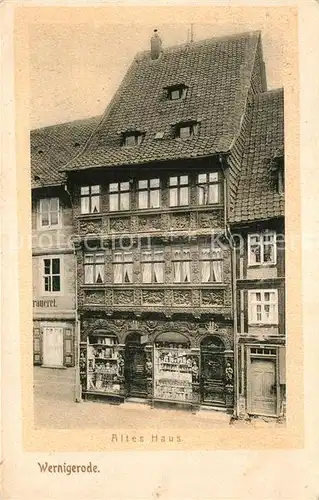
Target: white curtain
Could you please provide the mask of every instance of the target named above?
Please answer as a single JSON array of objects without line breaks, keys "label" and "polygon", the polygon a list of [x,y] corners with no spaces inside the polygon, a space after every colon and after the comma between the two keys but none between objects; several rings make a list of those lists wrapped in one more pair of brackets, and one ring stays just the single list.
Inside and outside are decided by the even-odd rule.
[{"label": "white curtain", "polygon": [[82,214],[86,214],[89,213],[89,197],[85,196],[86,197],[81,197],[81,212]]},{"label": "white curtain", "polygon": [[124,282],[128,283],[132,283],[133,281],[133,267],[132,263],[125,263],[124,266]]},{"label": "white curtain", "polygon": [[204,282],[205,283],[210,281],[210,261],[201,261],[201,266],[202,282]]},{"label": "white curtain", "polygon": [[219,282],[223,281],[222,280],[222,261],[220,260],[216,260],[212,262],[213,268],[214,281]]},{"label": "white curtain", "polygon": [[180,190],[180,205],[185,206],[186,204],[187,206],[189,202],[188,199],[188,187],[181,187]]},{"label": "white curtain", "polygon": [[170,188],[170,206],[177,206],[178,202],[177,201],[177,188]]},{"label": "white curtain", "polygon": [[190,262],[188,261],[184,261],[186,262],[183,262],[184,271],[183,282],[190,282]]},{"label": "white curtain", "polygon": [[104,283],[104,264],[97,264],[95,268],[95,282],[98,283]]},{"label": "white curtain", "polygon": [[162,262],[155,262],[154,265],[154,277],[156,282],[159,283],[163,283],[164,281],[164,263]]},{"label": "white curtain", "polygon": [[93,263],[91,266],[91,264],[89,265],[85,265],[85,283],[88,284],[93,284],[94,281],[93,276]]},{"label": "white curtain", "polygon": [[109,210],[112,211],[117,211],[118,209],[118,195],[117,193],[115,194],[110,194],[109,197]]},{"label": "white curtain", "polygon": [[129,283],[127,282],[132,283],[133,281],[133,268],[132,257],[132,253],[128,252],[127,252],[125,253],[124,254],[124,282]]},{"label": "white curtain", "polygon": [[213,184],[215,185],[209,185],[209,196],[208,203],[218,203],[219,199],[219,188],[218,184]]},{"label": "white curtain", "polygon": [[100,196],[98,195],[96,196],[92,196],[91,199],[91,211],[92,213],[96,213],[100,212]]},{"label": "white curtain", "polygon": [[148,208],[148,192],[146,191],[139,191],[139,208],[142,209]]},{"label": "white curtain", "polygon": [[129,208],[129,193],[121,193],[120,196],[120,210],[128,210]]},{"label": "white curtain", "polygon": [[181,262],[179,261],[174,261],[173,263],[174,281],[175,282],[181,282]]},{"label": "white curtain", "polygon": [[114,272],[114,283],[121,283],[122,281],[122,254],[118,253],[115,253],[114,256],[114,262],[113,266]]},{"label": "white curtain", "polygon": [[159,192],[160,194],[159,190],[152,190],[154,191],[150,191],[150,208],[158,208],[160,205]]},{"label": "white curtain", "polygon": [[142,266],[142,281],[145,283],[151,283],[152,279],[152,266],[151,262],[144,262]]}]

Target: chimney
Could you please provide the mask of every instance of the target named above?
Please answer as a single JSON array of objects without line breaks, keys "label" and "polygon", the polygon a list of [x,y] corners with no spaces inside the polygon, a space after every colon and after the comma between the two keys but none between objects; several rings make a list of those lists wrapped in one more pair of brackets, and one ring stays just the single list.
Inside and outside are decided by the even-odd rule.
[{"label": "chimney", "polygon": [[162,41],[158,34],[158,33],[157,29],[154,29],[154,33],[152,37],[151,38],[151,59],[154,60],[159,58],[162,48]]}]

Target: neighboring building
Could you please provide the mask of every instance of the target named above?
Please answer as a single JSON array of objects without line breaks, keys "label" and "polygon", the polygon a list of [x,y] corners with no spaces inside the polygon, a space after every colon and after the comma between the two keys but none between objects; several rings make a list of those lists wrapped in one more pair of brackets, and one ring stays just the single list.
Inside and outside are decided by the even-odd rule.
[{"label": "neighboring building", "polygon": [[[253,32],[222,38],[218,38],[162,49],[158,34],[152,37],[151,50],[137,55],[97,128],[77,157],[62,168],[67,175],[67,191],[72,197],[77,241],[77,299],[81,338],[80,373],[83,398],[108,398],[118,402],[130,398],[140,398],[153,403],[177,403],[195,409],[202,405],[232,410],[234,402],[234,343],[237,339],[233,324],[232,270],[228,223],[230,215],[239,208],[236,198],[243,152],[251,126],[251,103],[267,94],[260,32]],[[253,339],[260,330],[248,332]]]},{"label": "neighboring building", "polygon": [[75,259],[72,239],[74,232],[72,207],[70,196],[65,187],[65,175],[59,172],[59,168],[74,156],[92,131],[98,120],[97,118],[42,128],[31,132],[31,176],[32,198],[32,253],[33,275],[33,326],[34,364],[51,367],[74,366],[76,351],[75,327],[76,311]]},{"label": "neighboring building", "polygon": [[235,208],[230,217],[233,235],[238,245],[241,236],[244,244],[238,246],[236,260],[237,318],[239,358],[238,402],[239,406],[239,414],[281,416],[285,411],[285,335],[285,291],[284,212],[284,102],[283,89],[263,93],[255,96],[249,106],[250,131],[246,139]]}]

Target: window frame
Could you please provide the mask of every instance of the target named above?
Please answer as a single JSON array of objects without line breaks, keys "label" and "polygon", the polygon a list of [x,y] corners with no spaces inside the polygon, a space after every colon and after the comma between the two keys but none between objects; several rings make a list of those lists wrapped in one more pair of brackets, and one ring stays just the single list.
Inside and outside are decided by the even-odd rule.
[{"label": "window frame", "polygon": [[[192,267],[191,265],[192,261],[191,252],[191,248],[187,246],[179,245],[181,246],[172,247],[172,255],[171,259],[172,265],[172,280],[173,284],[179,284],[184,285],[191,284],[192,282]],[[180,282],[175,280],[174,267],[174,262],[180,262],[181,264],[180,275],[181,273],[181,278]],[[189,281],[186,281],[182,278],[184,278],[186,274],[183,263],[185,263],[185,262],[189,263]],[[178,249],[181,253],[181,258],[174,258],[174,254]],[[183,258],[183,251],[184,253],[186,249],[188,252],[189,258]]]},{"label": "window frame", "polygon": [[[222,182],[221,175],[219,171],[213,171],[207,172],[201,172],[196,174],[196,179],[197,201],[197,205],[202,207],[206,206],[215,205],[221,204],[222,200]],[[218,194],[218,202],[209,202],[209,192],[210,186],[217,186]],[[208,193],[208,203],[200,203],[200,188],[205,186]],[[217,174],[217,180],[210,181],[209,174]],[[206,182],[199,182],[199,175],[206,175]]]},{"label": "window frame", "polygon": [[[101,213],[101,185],[97,184],[92,184],[90,185],[81,185],[80,188],[80,214],[83,215],[92,215]],[[98,204],[100,209],[96,212],[92,211],[92,198],[97,196],[99,200]],[[82,209],[82,199],[85,199],[83,198],[88,198],[89,202],[89,211],[87,212],[83,212]],[[85,189],[83,188],[88,188],[90,193],[86,194],[82,194],[82,189]],[[92,193],[92,188],[95,188],[98,187],[98,192],[96,193]]]},{"label": "window frame", "polygon": [[[184,140],[193,139],[191,138],[195,137],[199,135],[199,126],[200,126],[199,122],[194,121],[190,122],[178,123],[175,127],[175,139]],[[188,128],[189,128],[189,135],[186,137],[181,137],[181,130]]]},{"label": "window frame", "polygon": [[[60,200],[59,197],[55,196],[53,197],[40,198],[39,203],[38,214],[39,212],[39,228],[42,230],[52,230],[61,228],[61,221],[62,217]],[[44,201],[48,201],[50,206],[51,206],[51,201],[53,200],[57,200],[57,205],[58,207],[56,211],[53,211],[49,208],[48,212],[48,216],[49,224],[47,225],[43,225],[42,218],[43,212],[44,214],[42,206]],[[58,220],[57,224],[52,225],[51,220],[51,214],[52,212],[56,212],[57,214]]]},{"label": "window frame", "polygon": [[[122,143],[122,147],[127,148],[129,148],[141,145],[143,142],[146,134],[139,132],[135,131],[137,132],[129,132],[123,133]],[[127,140],[134,137],[134,144],[127,144]]]},{"label": "window frame", "polygon": [[[96,250],[98,251],[92,252],[84,252],[83,259],[83,269],[84,273],[83,280],[84,285],[90,286],[93,285],[104,285],[106,281],[105,278],[105,262],[106,264],[105,256],[105,252],[101,250],[101,251]],[[97,283],[96,278],[96,267],[102,265],[103,263],[103,280],[101,283]],[[93,283],[90,283],[86,281],[86,273],[85,268],[89,266],[93,266]],[[94,259],[92,263],[85,262],[87,256],[93,256],[93,260]],[[103,256],[103,262],[97,262],[97,256]]]},{"label": "window frame", "polygon": [[[271,231],[267,231],[251,233],[248,233],[247,238],[247,259],[248,267],[254,267],[277,266],[277,252],[276,235],[276,231],[272,230]],[[260,251],[260,262],[252,262],[252,244],[251,239],[257,237],[260,239],[259,245]],[[273,247],[273,253],[274,257],[273,261],[269,262],[265,262],[264,259],[265,254],[264,250],[265,245],[269,246],[272,245]],[[264,236],[270,236],[273,235],[273,243],[265,243]]]},{"label": "window frame", "polygon": [[[117,181],[113,182],[108,183],[108,197],[109,207],[108,205],[109,212],[115,213],[116,212],[123,212],[131,210],[131,200],[132,190],[130,181]],[[128,208],[120,209],[121,204],[121,196],[127,194],[128,194]],[[117,209],[112,211],[111,206],[111,196],[114,196],[117,195]],[[111,191],[110,188],[111,184],[117,184],[117,190],[115,191]],[[123,184],[128,184],[128,189],[125,189],[121,190],[121,185]]]},{"label": "window frame", "polygon": [[[247,299],[248,301],[248,326],[279,326],[278,295],[278,289],[254,289],[247,291],[248,295]],[[271,306],[275,306],[272,321],[267,321],[267,318],[265,318],[265,312],[264,308],[266,305]],[[274,301],[265,301],[264,297],[266,293],[272,294],[276,295]],[[252,299],[252,296],[259,293],[261,294],[261,300],[259,301]],[[257,308],[258,304],[262,307],[260,312],[261,318],[259,321],[257,317],[258,313]],[[255,314],[252,308],[256,306]]]},{"label": "window frame", "polygon": [[[179,175],[170,175],[168,180],[169,202],[169,208],[185,207],[190,206],[190,176],[187,174],[181,174]],[[180,202],[181,198],[180,192],[181,193],[181,188],[187,188],[187,203],[182,205]],[[174,189],[178,190],[177,191],[177,204],[172,206],[171,201],[171,191]],[[187,177],[187,184],[181,184],[180,178],[182,177]],[[171,179],[174,179],[172,178],[177,178],[177,184],[175,185],[171,185]]]},{"label": "window frame", "polygon": [[[63,292],[63,260],[62,255],[58,257],[54,255],[46,255],[41,258],[42,271],[41,282],[42,284],[41,289],[44,295],[50,295],[52,294],[57,295],[61,295]],[[53,276],[59,276],[59,290],[52,290],[53,282]],[[59,273],[53,273],[53,260],[59,260]],[[50,261],[50,273],[48,274],[45,273],[45,263],[46,259]],[[45,281],[46,277],[50,277],[50,286],[51,290],[45,290],[46,286]]]},{"label": "window frame", "polygon": [[[136,190],[137,194],[137,204],[138,210],[156,210],[160,208],[161,208],[162,203],[161,202],[161,182],[160,178],[157,178],[153,177],[155,178],[145,179],[138,179],[137,182]],[[155,192],[153,191],[158,191],[159,196],[158,194],[159,205],[156,207],[152,207],[150,206],[151,196],[151,192]],[[147,192],[147,207],[140,208],[140,198],[139,193],[141,192]],[[151,186],[150,182],[154,180],[158,180],[158,187],[151,187]],[[147,187],[145,188],[140,188],[139,185],[140,182],[147,182]]]},{"label": "window frame", "polygon": [[[222,284],[224,281],[224,268],[223,264],[224,260],[223,250],[220,248],[214,248],[209,245],[201,245],[199,248],[199,260],[200,276],[200,280],[201,284]],[[203,269],[202,264],[204,262],[209,262],[210,270],[210,276],[215,274],[213,267],[213,262],[221,262],[221,280],[213,280],[203,281],[202,276]],[[213,256],[213,251],[220,251],[220,255],[218,258]],[[203,251],[210,251],[210,255],[207,258],[203,256]]]},{"label": "window frame", "polygon": [[[112,280],[113,285],[130,285],[134,283],[134,261],[133,250],[123,250],[115,249],[112,254],[112,274],[113,282]],[[126,280],[125,282],[125,267],[124,269],[125,264],[129,264],[133,267],[131,267],[132,281],[127,282]],[[115,265],[121,265],[121,274],[122,278],[121,281],[115,281]],[[125,261],[124,256],[128,254],[132,255],[131,256],[131,260],[129,260]],[[121,261],[116,261],[115,258],[116,255],[121,255]]]},{"label": "window frame", "polygon": [[[155,247],[150,249],[141,249],[140,257],[141,271],[141,283],[144,284],[156,284],[156,285],[165,283],[165,253],[164,248]],[[155,275],[154,264],[158,264],[161,263],[163,277],[163,281],[155,281],[154,277]],[[144,281],[144,277],[143,264],[151,264],[151,281]],[[151,258],[147,260],[143,258],[143,254],[151,254]],[[162,256],[162,259],[156,259],[155,254],[161,252]]]},{"label": "window frame", "polygon": [[[166,86],[167,96],[167,100],[169,100],[171,102],[179,101],[186,98],[188,90],[188,87],[185,85],[181,84],[179,85],[175,85],[167,87]],[[179,97],[175,98],[172,98],[172,94],[175,92],[177,92],[179,93]]]}]

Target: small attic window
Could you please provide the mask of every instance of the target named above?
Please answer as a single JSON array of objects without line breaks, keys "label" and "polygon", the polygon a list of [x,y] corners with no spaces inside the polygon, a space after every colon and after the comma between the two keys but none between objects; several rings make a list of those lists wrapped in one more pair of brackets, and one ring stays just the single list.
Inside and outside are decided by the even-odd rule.
[{"label": "small attic window", "polygon": [[191,138],[198,135],[199,127],[199,123],[197,122],[190,122],[188,123],[181,123],[176,126],[175,131],[175,138],[186,139]]},{"label": "small attic window", "polygon": [[187,93],[187,88],[185,85],[181,84],[182,85],[177,85],[166,87],[167,95],[167,99],[173,101],[179,100],[185,98]]},{"label": "small attic window", "polygon": [[121,144],[125,147],[132,147],[138,145],[139,145],[143,142],[144,136],[144,134],[140,132],[131,132],[129,133],[124,133],[123,136],[123,144]]}]

